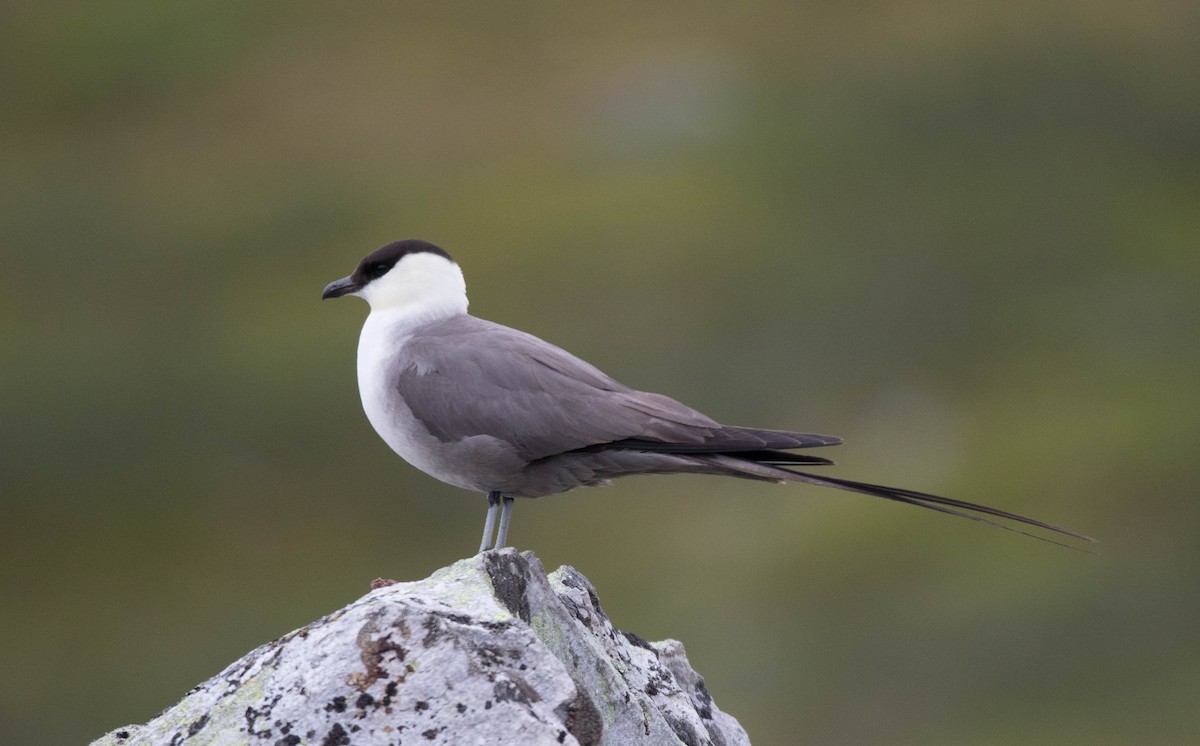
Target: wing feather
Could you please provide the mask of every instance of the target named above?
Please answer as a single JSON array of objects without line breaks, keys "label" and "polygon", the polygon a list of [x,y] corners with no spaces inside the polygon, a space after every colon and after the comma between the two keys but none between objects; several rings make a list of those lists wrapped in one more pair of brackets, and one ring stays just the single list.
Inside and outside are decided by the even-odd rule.
[{"label": "wing feather", "polygon": [[461,316],[433,324],[413,335],[399,348],[394,388],[415,417],[437,438],[448,443],[483,434],[510,443],[521,457],[530,461],[595,445],[634,438],[699,445],[723,426],[697,411],[664,396],[636,391],[618,382],[591,365],[565,351],[528,334],[470,316]]}]

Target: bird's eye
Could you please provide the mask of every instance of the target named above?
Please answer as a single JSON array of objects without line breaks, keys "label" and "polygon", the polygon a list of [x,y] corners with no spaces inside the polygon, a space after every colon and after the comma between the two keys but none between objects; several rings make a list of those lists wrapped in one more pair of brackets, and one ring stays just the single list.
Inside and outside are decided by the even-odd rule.
[{"label": "bird's eye", "polygon": [[386,273],[389,269],[388,265],[381,263],[372,265],[369,269],[369,273],[374,277],[379,277]]}]

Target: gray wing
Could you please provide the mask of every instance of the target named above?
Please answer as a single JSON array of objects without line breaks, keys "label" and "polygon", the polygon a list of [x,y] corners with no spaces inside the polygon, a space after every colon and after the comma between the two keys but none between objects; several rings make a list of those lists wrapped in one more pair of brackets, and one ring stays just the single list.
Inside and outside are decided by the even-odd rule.
[{"label": "gray wing", "polygon": [[679,453],[756,453],[766,459],[784,458],[787,463],[830,463],[817,457],[794,457],[771,450],[836,445],[842,441],[833,436],[726,426],[666,396],[634,390],[618,382],[586,362],[532,335],[469,316],[460,316],[429,325],[410,338],[399,351],[395,388],[415,417],[438,439],[448,443],[483,434],[508,442],[522,458],[531,461],[571,451],[616,448]]},{"label": "gray wing", "polygon": [[702,414],[667,397],[630,389],[582,360],[531,335],[470,316],[461,316],[432,324],[411,337],[400,349],[395,388],[415,417],[439,440],[452,443],[476,435],[488,435],[510,443],[521,457],[529,461],[582,448],[629,439],[699,445],[724,427]]}]

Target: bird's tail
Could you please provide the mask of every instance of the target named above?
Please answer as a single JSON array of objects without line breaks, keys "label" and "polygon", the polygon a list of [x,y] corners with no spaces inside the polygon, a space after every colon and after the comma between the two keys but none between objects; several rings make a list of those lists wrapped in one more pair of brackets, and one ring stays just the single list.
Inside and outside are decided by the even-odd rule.
[{"label": "bird's tail", "polygon": [[713,468],[713,473],[765,481],[786,482],[798,482],[860,493],[919,507],[984,523],[1054,544],[1074,549],[1083,549],[1078,546],[1031,531],[1020,526],[1041,529],[1055,535],[1090,543],[1096,540],[1083,534],[1042,521],[992,507],[917,491],[868,483],[798,471],[785,467],[807,462],[798,455],[777,451],[764,451],[755,453],[709,454],[689,457]]}]

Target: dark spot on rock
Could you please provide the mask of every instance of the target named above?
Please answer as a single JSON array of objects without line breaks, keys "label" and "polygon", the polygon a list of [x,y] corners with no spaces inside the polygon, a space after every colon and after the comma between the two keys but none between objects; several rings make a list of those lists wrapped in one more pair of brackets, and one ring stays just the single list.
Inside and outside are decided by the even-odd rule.
[{"label": "dark spot on rock", "polygon": [[428,740],[433,740],[437,737],[441,730],[442,729],[437,728],[433,728],[422,732],[422,736]]},{"label": "dark spot on rock", "polygon": [[628,632],[623,632],[621,633],[630,644],[653,652],[654,648],[644,639],[634,633]]},{"label": "dark spot on rock", "polygon": [[472,623],[472,619],[468,616],[462,614],[453,613],[445,615],[447,619],[453,622],[464,625],[469,625]]},{"label": "dark spot on rock", "polygon": [[607,616],[601,607],[598,597],[594,589],[588,581],[573,568],[569,566],[564,566],[564,571],[561,575],[561,581],[563,585],[574,589],[586,592],[593,609],[601,620],[607,621]]},{"label": "dark spot on rock", "polygon": [[305,737],[306,739],[311,740],[315,738],[316,734],[316,730],[310,730],[306,732]]},{"label": "dark spot on rock", "polygon": [[467,706],[462,703],[457,703],[456,708],[457,712],[461,714],[467,710]]},{"label": "dark spot on rock", "polygon": [[565,738],[567,735],[567,731],[559,731],[557,738],[557,742],[561,744],[565,742]]},{"label": "dark spot on rock", "polygon": [[376,590],[380,588],[388,587],[397,583],[398,581],[391,579],[386,579],[381,577],[375,579],[370,583],[370,587],[372,590]]},{"label": "dark spot on rock", "polygon": [[658,688],[652,680],[646,684],[645,689],[646,694],[650,696],[656,696],[659,692]]},{"label": "dark spot on rock", "polygon": [[283,738],[276,741],[274,746],[297,746],[303,741],[299,736],[292,734],[294,735],[288,735]]},{"label": "dark spot on rock", "polygon": [[485,569],[491,580],[497,599],[515,616],[528,623],[531,617],[531,613],[527,591],[528,582],[527,573],[529,569],[528,562],[520,555],[502,552],[489,552],[484,555]]},{"label": "dark spot on rock", "polygon": [[430,615],[423,620],[422,626],[425,631],[425,635],[422,640],[422,645],[427,648],[435,644],[445,634],[439,620],[436,616]]},{"label": "dark spot on rock", "polygon": [[493,646],[484,644],[477,647],[475,651],[481,663],[485,667],[490,667],[499,666],[503,661],[503,656],[500,650]]},{"label": "dark spot on rock", "polygon": [[246,718],[246,733],[252,735],[263,736],[270,733],[268,729],[261,733],[254,729],[254,721],[258,720],[258,710],[247,706],[244,717]]},{"label": "dark spot on rock", "polygon": [[701,701],[701,706],[697,711],[703,719],[712,720],[712,697],[708,692],[703,678],[699,678],[695,686],[697,698]]},{"label": "dark spot on rock", "polygon": [[425,711],[429,709],[430,705],[427,701],[418,701],[415,705],[415,710],[419,712]]},{"label": "dark spot on rock", "polygon": [[517,702],[523,704],[530,704],[530,699],[518,684],[511,680],[502,680],[495,683],[493,687],[493,693],[496,700],[501,702],[508,701]]},{"label": "dark spot on rock", "polygon": [[594,611],[596,612],[600,619],[607,620],[607,616],[601,606],[597,595],[591,587],[587,587],[587,592]]},{"label": "dark spot on rock", "polygon": [[332,712],[341,713],[346,711],[346,697],[342,696],[336,696],[328,703],[327,703],[324,709],[327,712],[334,711]]},{"label": "dark spot on rock", "polygon": [[350,729],[351,732],[358,732],[361,730],[361,726],[357,725],[352,725]]},{"label": "dark spot on rock", "polygon": [[117,739],[122,740],[128,739],[130,737],[130,733],[127,731],[118,731],[115,735]]},{"label": "dark spot on rock", "polygon": [[364,710],[374,704],[374,699],[369,693],[363,693],[356,699],[355,705],[358,709],[362,709]]},{"label": "dark spot on rock", "polygon": [[527,665],[523,663],[519,665],[518,669],[522,671],[527,670]]},{"label": "dark spot on rock", "polygon": [[188,737],[193,736],[205,727],[210,719],[208,714],[204,714],[198,719],[189,725],[187,732]]},{"label": "dark spot on rock", "polygon": [[668,670],[661,666],[655,664],[648,667],[648,678],[652,681],[656,679],[663,688],[668,689],[674,689],[675,680],[672,674]]},{"label": "dark spot on rock", "polygon": [[256,730],[257,719],[262,718],[269,718],[272,710],[282,697],[281,693],[257,709],[248,705],[244,713],[248,735],[264,738],[270,737],[272,734],[270,729]]},{"label": "dark spot on rock", "polygon": [[485,702],[485,710],[490,710],[493,705],[493,701],[489,700]]},{"label": "dark spot on rock", "polygon": [[603,720],[596,706],[584,692],[578,691],[576,697],[566,705],[566,713],[560,713],[566,728],[582,746],[593,746],[600,742],[603,731]]},{"label": "dark spot on rock", "polygon": [[372,636],[380,631],[376,619],[371,619],[359,630],[356,641],[360,651],[360,657],[366,670],[366,675],[361,677],[358,686],[361,690],[365,690],[379,680],[388,677],[388,672],[383,666],[384,658],[387,653],[392,653],[397,661],[405,661],[407,651],[398,643],[393,641],[389,634],[376,639]]},{"label": "dark spot on rock", "polygon": [[686,746],[699,746],[706,743],[711,743],[707,737],[707,733],[703,734],[698,733],[692,723],[672,716],[668,713],[663,712],[665,719],[678,739]]},{"label": "dark spot on rock", "polygon": [[589,614],[586,613],[584,607],[577,603],[574,597],[563,595],[558,598],[573,618],[590,629],[592,621]]},{"label": "dark spot on rock", "polygon": [[321,746],[347,746],[351,743],[349,735],[341,725],[342,724],[335,723],[325,737],[321,742]]}]

